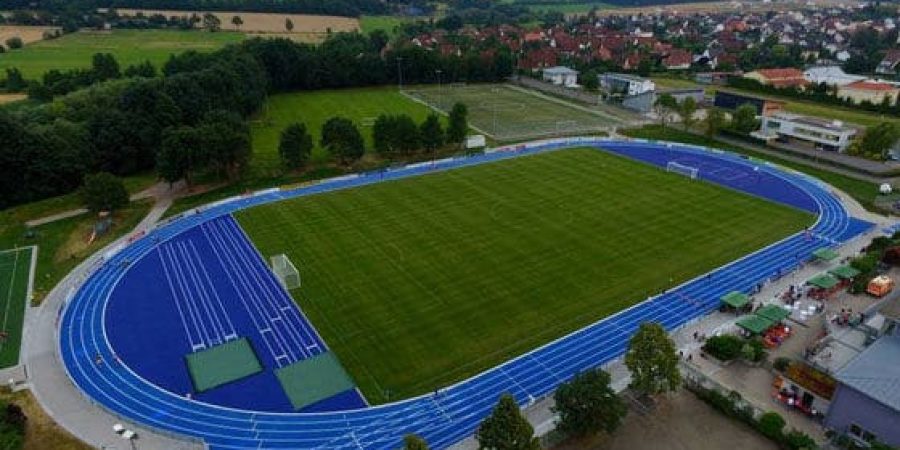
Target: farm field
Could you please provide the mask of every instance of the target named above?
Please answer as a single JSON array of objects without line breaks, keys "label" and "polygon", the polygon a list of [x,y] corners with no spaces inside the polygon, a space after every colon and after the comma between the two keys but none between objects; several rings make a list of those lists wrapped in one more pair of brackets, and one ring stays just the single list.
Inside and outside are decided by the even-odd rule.
[{"label": "farm field", "polygon": [[28,287],[32,262],[33,247],[0,250],[0,331],[7,336],[0,338],[0,368],[10,367],[17,364],[19,357],[25,306],[28,299]]},{"label": "farm field", "polygon": [[525,6],[534,11],[549,11],[560,12],[566,14],[585,14],[595,8],[599,10],[613,9],[618,7],[614,5],[600,2],[582,2],[578,3],[558,2],[548,1],[544,3],[530,3]]},{"label": "farm field", "polygon": [[405,93],[447,113],[456,102],[463,102],[468,108],[470,126],[500,141],[532,138],[561,134],[588,133],[603,131],[611,127],[622,125],[626,120],[624,111],[614,111],[606,107],[592,107],[576,105],[517,87],[499,84],[478,84],[474,85],[462,85],[426,86],[407,88]]},{"label": "farm field", "polygon": [[107,32],[94,32],[82,31],[65,35],[56,39],[36,42],[18,50],[9,51],[0,55],[0,71],[16,66],[28,80],[39,78],[47,71],[53,69],[89,68],[94,53],[112,53],[116,58],[121,68],[148,60],[159,69],[171,55],[190,50],[205,52],[213,51],[229,43],[237,42],[245,38],[243,34],[226,32],[212,33],[197,31],[153,30],[115,30]]},{"label": "farm field", "polygon": [[[253,12],[231,11],[211,11],[221,22],[221,30],[239,32],[252,36],[284,37],[301,42],[310,42],[315,43],[323,41],[326,37],[328,32],[351,32],[360,30],[360,20],[350,17],[300,14],[258,13]],[[188,16],[195,11],[162,10],[126,9],[118,9],[119,13],[125,15],[135,15],[140,12],[146,15],[161,14],[167,17],[176,16]],[[241,17],[241,25],[234,25],[232,21],[235,16]],[[286,27],[287,18],[293,23],[293,29],[289,31]],[[197,15],[203,15],[205,11],[196,11]]]},{"label": "farm field", "polygon": [[806,213],[690,179],[590,148],[554,152],[286,201],[239,212],[236,217],[263,255],[286,253],[300,270],[304,285],[293,291],[294,297],[372,404],[424,393],[465,378],[611,314],[808,226],[814,218]]},{"label": "farm field", "polygon": [[60,29],[59,27],[47,26],[29,26],[7,25],[2,25],[0,28],[0,45],[3,45],[6,49],[6,41],[11,38],[18,37],[22,39],[24,44],[28,44],[42,40],[45,32],[53,32]]},{"label": "farm field", "polygon": [[322,161],[328,156],[318,145],[322,125],[330,118],[340,116],[350,119],[358,126],[366,141],[367,148],[372,148],[371,125],[380,114],[407,114],[419,123],[425,119],[430,112],[428,108],[409,99],[398,93],[396,87],[380,87],[374,88],[352,89],[286,93],[271,96],[262,110],[260,117],[252,122],[253,159],[251,163],[252,169],[258,172],[278,171],[281,165],[277,149],[281,131],[293,122],[300,122],[306,124],[316,146],[313,153],[313,161]]},{"label": "farm field", "polygon": [[[415,19],[396,16],[362,16],[359,21],[361,31],[366,34],[376,30],[383,30],[392,36],[396,35],[396,27],[408,22],[415,20]],[[425,20],[425,18],[420,18],[420,20]]]}]

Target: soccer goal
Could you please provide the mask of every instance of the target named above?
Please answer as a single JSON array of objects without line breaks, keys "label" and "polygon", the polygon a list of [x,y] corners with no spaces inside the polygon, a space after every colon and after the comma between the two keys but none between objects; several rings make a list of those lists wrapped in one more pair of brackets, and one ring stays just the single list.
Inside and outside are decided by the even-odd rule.
[{"label": "soccer goal", "polygon": [[667,163],[667,171],[677,173],[686,176],[690,177],[692,179],[697,179],[699,174],[699,168],[689,166],[672,161]]},{"label": "soccer goal", "polygon": [[273,272],[284,287],[288,290],[299,288],[301,285],[301,278],[298,270],[285,254],[278,254],[280,255],[275,255],[270,258]]}]

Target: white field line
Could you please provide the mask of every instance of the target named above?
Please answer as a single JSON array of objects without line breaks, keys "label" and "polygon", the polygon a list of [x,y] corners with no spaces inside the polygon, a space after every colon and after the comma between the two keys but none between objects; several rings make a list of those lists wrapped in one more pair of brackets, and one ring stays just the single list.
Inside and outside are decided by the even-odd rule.
[{"label": "white field line", "polygon": [[[421,104],[434,111],[444,116],[448,116],[448,114],[442,110],[431,104],[410,94],[405,91],[400,91],[401,94],[416,103]],[[496,139],[494,135],[483,130],[475,126],[470,122],[468,124],[469,128],[473,129],[476,131],[493,139]]]},{"label": "white field line", "polygon": [[526,89],[521,87],[508,84],[503,84],[506,88],[549,101],[571,108],[599,116],[615,122],[613,125],[621,125],[628,122],[611,114],[602,111],[594,110],[569,102],[534,91]]}]

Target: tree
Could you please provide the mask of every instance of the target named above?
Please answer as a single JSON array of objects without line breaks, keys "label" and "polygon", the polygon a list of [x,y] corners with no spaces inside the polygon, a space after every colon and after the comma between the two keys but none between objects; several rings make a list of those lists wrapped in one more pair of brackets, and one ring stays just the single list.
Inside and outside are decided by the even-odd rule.
[{"label": "tree", "polygon": [[231,22],[236,28],[240,29],[243,24],[243,21],[241,17],[237,15],[236,15],[232,17]]},{"label": "tree", "polygon": [[579,82],[586,90],[592,92],[596,91],[599,87],[599,80],[597,72],[594,70],[588,70],[581,73]]},{"label": "tree", "polygon": [[681,118],[684,129],[688,130],[692,127],[695,122],[694,115],[697,109],[697,104],[693,97],[687,97],[680,103],[678,112]]},{"label": "tree", "polygon": [[27,83],[18,68],[6,68],[6,79],[5,86],[8,92],[21,92],[27,88]]},{"label": "tree", "polygon": [[202,27],[211,32],[217,32],[221,27],[221,20],[213,13],[208,12],[203,14],[202,21]]},{"label": "tree", "polygon": [[92,72],[95,81],[103,81],[120,78],[121,76],[120,68],[118,63],[113,55],[109,53],[95,53],[92,58]]},{"label": "tree", "polygon": [[321,137],[321,145],[334,155],[338,157],[343,164],[347,164],[356,160],[362,157],[364,153],[364,142],[362,136],[354,124],[348,119],[341,117],[333,117],[323,125]]},{"label": "tree", "polygon": [[444,131],[440,122],[440,118],[435,114],[430,114],[422,124],[420,128],[420,132],[423,145],[428,151],[434,151],[444,143],[445,139]]},{"label": "tree", "polygon": [[731,126],[736,132],[747,134],[756,130],[759,126],[759,122],[756,117],[756,108],[750,104],[746,104],[739,106],[733,115]]},{"label": "tree", "polygon": [[449,115],[449,122],[447,130],[447,141],[453,143],[462,143],[465,138],[468,131],[467,112],[467,108],[464,104],[457,102],[453,106]]},{"label": "tree", "polygon": [[423,439],[418,436],[410,434],[404,437],[404,450],[429,450],[427,443]]},{"label": "tree", "polygon": [[533,436],[533,428],[521,414],[519,407],[511,395],[507,393],[501,396],[497,405],[489,416],[482,421],[475,433],[480,449],[505,450],[536,450],[540,448],[538,439]]},{"label": "tree", "polygon": [[675,345],[666,333],[665,329],[658,323],[645,322],[641,324],[638,331],[629,341],[629,347],[625,356],[625,363],[632,375],[632,380],[629,387],[644,395],[652,395],[668,391],[674,391],[680,385],[681,377],[678,368],[679,357],[676,352]]},{"label": "tree", "polygon": [[285,21],[285,28],[288,32],[292,32],[293,28],[294,30],[294,25],[293,21],[289,18],[286,18]]},{"label": "tree", "polygon": [[108,211],[113,211],[127,205],[129,201],[129,195],[121,179],[109,173],[102,172],[84,176],[84,185],[82,191],[82,197],[87,209],[93,212]]},{"label": "tree", "polygon": [[558,428],[569,435],[584,436],[602,431],[611,434],[620,424],[627,412],[627,407],[610,385],[611,379],[609,373],[601,369],[593,369],[576,375],[572,380],[559,386],[554,394],[555,404],[553,411],[559,415]]},{"label": "tree", "polygon": [[655,103],[656,110],[660,120],[661,125],[664,127],[667,125],[670,114],[678,109],[678,104],[676,99],[672,95],[665,93],[658,97]]},{"label": "tree", "polygon": [[309,158],[313,147],[313,143],[311,135],[307,131],[305,124],[299,123],[293,123],[284,129],[281,134],[279,149],[279,153],[284,164],[290,169],[298,169],[305,166]]},{"label": "tree", "polygon": [[141,63],[135,65],[131,65],[126,68],[124,72],[124,76],[129,78],[133,77],[137,77],[152,78],[156,76],[156,69],[150,61],[146,60]]},{"label": "tree", "polygon": [[160,177],[171,184],[184,179],[189,186],[192,182],[192,174],[194,170],[205,162],[202,154],[199,134],[195,128],[183,126],[182,127],[166,129],[163,133],[160,148],[157,154],[156,170]]},{"label": "tree", "polygon": [[703,122],[704,133],[709,139],[715,136],[721,128],[727,126],[727,120],[723,111],[717,107],[709,107],[706,112],[706,116]]},{"label": "tree", "polygon": [[15,49],[20,49],[24,46],[24,42],[23,41],[20,37],[16,36],[9,38],[5,41],[7,47],[12,50]]},{"label": "tree", "polygon": [[203,157],[197,165],[198,170],[205,165],[220,175],[224,174],[232,181],[238,178],[242,168],[246,166],[252,150],[249,127],[236,112],[220,109],[206,113],[197,128],[200,145],[200,153]]},{"label": "tree", "polygon": [[865,154],[876,155],[882,159],[900,138],[900,127],[891,122],[883,122],[875,126],[868,128],[865,132],[860,142],[861,149]]}]

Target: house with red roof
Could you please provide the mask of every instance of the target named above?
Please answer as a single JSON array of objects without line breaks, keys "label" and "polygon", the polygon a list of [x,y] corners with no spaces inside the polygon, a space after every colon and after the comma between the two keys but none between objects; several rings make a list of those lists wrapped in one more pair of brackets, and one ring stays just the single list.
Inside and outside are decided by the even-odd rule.
[{"label": "house with red roof", "polygon": [[744,78],[752,79],[757,81],[762,84],[782,88],[791,87],[802,88],[809,84],[800,70],[795,68],[773,68],[769,69],[760,69],[753,71],[744,74]]},{"label": "house with red roof", "polygon": [[837,96],[842,99],[849,100],[856,104],[867,101],[873,104],[882,104],[887,99],[888,103],[892,105],[896,103],[900,94],[900,89],[894,84],[871,80],[861,80],[838,87]]},{"label": "house with red roof", "polygon": [[689,69],[693,60],[693,56],[689,51],[682,49],[673,49],[662,61],[663,66],[670,70],[682,70]]}]

